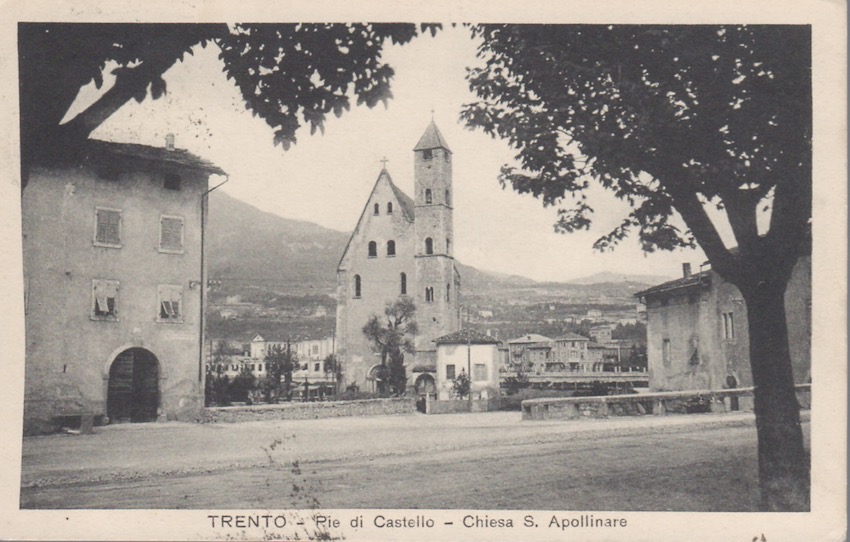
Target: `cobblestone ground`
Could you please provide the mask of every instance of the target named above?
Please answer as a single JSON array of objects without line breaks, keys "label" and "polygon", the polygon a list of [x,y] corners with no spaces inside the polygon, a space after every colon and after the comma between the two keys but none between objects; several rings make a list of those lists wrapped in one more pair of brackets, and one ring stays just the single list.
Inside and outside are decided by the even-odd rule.
[{"label": "cobblestone ground", "polygon": [[[434,416],[414,415],[201,425],[173,423],[100,427],[93,436],[56,435],[23,439],[21,508],[313,508],[417,508],[456,509],[754,511],[757,497],[756,437],[752,413],[738,413],[564,421],[522,422],[517,412]],[[803,423],[808,446],[809,422]]]}]

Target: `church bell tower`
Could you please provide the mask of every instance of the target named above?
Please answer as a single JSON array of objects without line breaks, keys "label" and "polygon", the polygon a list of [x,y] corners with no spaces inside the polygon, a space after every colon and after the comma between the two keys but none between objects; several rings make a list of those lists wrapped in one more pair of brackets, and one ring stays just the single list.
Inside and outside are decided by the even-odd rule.
[{"label": "church bell tower", "polygon": [[415,261],[416,283],[415,300],[418,331],[416,339],[416,364],[427,364],[436,363],[436,346],[434,339],[459,330],[459,307],[460,279],[455,267],[453,255],[452,152],[436,125],[432,120],[414,149],[415,211]]}]

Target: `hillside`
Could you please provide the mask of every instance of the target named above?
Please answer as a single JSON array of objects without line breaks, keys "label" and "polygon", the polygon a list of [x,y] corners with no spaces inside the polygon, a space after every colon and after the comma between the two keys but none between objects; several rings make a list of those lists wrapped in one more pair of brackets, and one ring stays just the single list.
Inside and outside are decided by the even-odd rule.
[{"label": "hillside", "polygon": [[[222,192],[212,192],[210,199],[210,213],[207,234],[207,250],[210,278],[217,282],[211,291],[208,318],[208,332],[211,337],[246,341],[257,331],[266,336],[298,338],[327,336],[333,333],[336,307],[336,268],[350,234],[329,229],[310,222],[294,220],[263,212]],[[458,263],[462,284],[462,304],[469,323],[475,327],[496,326],[505,334],[536,330],[547,321],[552,333],[565,328],[566,322],[578,322],[590,309],[598,309],[617,318],[627,318],[634,313],[634,293],[667,278],[605,272],[569,282],[539,282],[522,276],[487,272]],[[481,320],[480,314],[492,314]]]}]

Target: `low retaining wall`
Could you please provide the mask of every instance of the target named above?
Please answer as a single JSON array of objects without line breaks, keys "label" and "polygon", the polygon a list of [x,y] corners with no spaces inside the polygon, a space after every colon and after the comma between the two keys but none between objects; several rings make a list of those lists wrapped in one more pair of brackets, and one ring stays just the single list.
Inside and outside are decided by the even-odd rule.
[{"label": "low retaining wall", "polygon": [[[585,417],[600,418],[615,416],[648,414],[663,415],[669,412],[689,412],[689,409],[702,407],[706,410],[714,412],[751,409],[754,387],[718,390],[696,390],[642,394],[580,397],[528,399],[522,402],[522,420],[572,419]],[[811,384],[801,384],[795,386],[798,401],[803,408],[810,408],[811,400]]]},{"label": "low retaining wall", "polygon": [[247,406],[209,407],[204,409],[203,418],[203,423],[210,423],[221,422],[228,423],[261,420],[291,420],[354,416],[364,416],[409,414],[416,413],[415,398],[409,397],[344,401],[306,402]]},{"label": "low retaining wall", "polygon": [[429,398],[426,403],[425,413],[430,414],[442,414],[495,411],[499,409],[499,400],[495,399],[461,400],[432,400]]}]

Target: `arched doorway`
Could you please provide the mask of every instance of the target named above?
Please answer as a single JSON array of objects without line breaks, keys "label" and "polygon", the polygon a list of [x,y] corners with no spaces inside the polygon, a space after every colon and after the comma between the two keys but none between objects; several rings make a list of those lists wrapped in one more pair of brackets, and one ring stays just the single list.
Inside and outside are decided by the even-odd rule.
[{"label": "arched doorway", "polygon": [[144,422],[156,421],[159,404],[159,364],[156,356],[146,349],[140,348],[130,348],[117,355],[110,368],[107,395],[107,414],[111,423]]},{"label": "arched doorway", "polygon": [[431,374],[424,373],[417,377],[415,384],[415,388],[417,395],[422,396],[428,394],[435,397],[437,390],[434,378]]},{"label": "arched doorway", "polygon": [[379,391],[382,379],[382,368],[380,364],[379,364],[372,367],[369,371],[366,378],[368,392],[375,393]]}]

